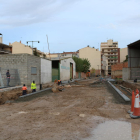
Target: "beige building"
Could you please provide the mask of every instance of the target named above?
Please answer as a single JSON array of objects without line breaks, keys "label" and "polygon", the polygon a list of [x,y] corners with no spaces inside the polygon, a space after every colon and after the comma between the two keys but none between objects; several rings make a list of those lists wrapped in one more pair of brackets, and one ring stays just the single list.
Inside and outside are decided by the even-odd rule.
[{"label": "beige building", "polygon": [[108,59],[108,74],[112,75],[111,74],[111,65],[118,63],[120,63],[120,48],[118,48],[118,42],[113,42],[113,40],[107,40],[107,42],[102,42],[100,47],[101,53],[107,57]]},{"label": "beige building", "polygon": [[33,48],[33,52],[32,52],[32,48],[30,46],[22,44],[20,40],[20,42],[15,42],[11,44],[10,43],[8,44],[12,46],[12,54],[21,54],[19,53],[24,54],[22,53],[31,54],[31,56],[34,51],[36,51],[38,55],[38,56],[42,57],[46,56],[46,54],[40,51],[36,48]]},{"label": "beige building", "polygon": [[90,61],[91,65],[90,69],[94,68],[96,71],[96,75],[99,74],[100,74],[101,68],[101,53],[98,49],[92,48],[88,46],[79,50],[79,58],[86,58]]},{"label": "beige building", "polygon": [[126,59],[126,55],[128,55],[128,51],[127,47],[125,48],[121,48],[120,51],[120,62],[122,62]]},{"label": "beige building", "polygon": [[15,42],[11,44],[10,43],[8,44],[12,46],[12,54],[18,54],[23,53],[21,54],[25,53],[28,54],[32,54],[32,48],[28,46],[23,44],[20,42]]}]

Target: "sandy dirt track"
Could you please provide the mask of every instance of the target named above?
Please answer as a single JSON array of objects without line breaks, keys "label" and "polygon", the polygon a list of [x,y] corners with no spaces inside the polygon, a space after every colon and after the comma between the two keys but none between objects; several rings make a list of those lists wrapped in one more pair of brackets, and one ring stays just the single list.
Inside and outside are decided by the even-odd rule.
[{"label": "sandy dirt track", "polygon": [[44,93],[39,97],[28,100],[24,100],[24,102],[21,100],[11,104],[0,105],[0,126],[2,126],[0,130],[0,140],[77,140],[89,137],[91,129],[93,130],[98,124],[103,122],[104,119],[115,120],[120,120],[132,122],[140,124],[140,119],[134,120],[126,117],[127,115],[126,111],[130,109],[130,103],[125,103],[106,83],[100,84],[92,84],[95,81],[93,80],[82,82],[79,83],[86,86],[66,88],[63,92],[56,93],[48,92]]}]

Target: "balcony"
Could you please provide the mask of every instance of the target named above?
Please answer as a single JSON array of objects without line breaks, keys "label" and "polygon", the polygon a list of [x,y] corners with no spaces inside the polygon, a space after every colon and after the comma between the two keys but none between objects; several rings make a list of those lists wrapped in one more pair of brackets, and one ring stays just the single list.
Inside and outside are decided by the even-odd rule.
[{"label": "balcony", "polygon": [[107,58],[110,59],[118,59],[118,57],[109,57],[111,58]]},{"label": "balcony", "polygon": [[118,56],[118,54],[103,54],[106,56]]},{"label": "balcony", "polygon": [[111,52],[118,52],[118,50],[111,50]]}]

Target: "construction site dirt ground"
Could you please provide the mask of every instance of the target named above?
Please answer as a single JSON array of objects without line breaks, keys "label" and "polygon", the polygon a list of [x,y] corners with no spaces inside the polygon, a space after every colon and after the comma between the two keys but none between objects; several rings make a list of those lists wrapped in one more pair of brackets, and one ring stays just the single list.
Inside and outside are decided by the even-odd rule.
[{"label": "construction site dirt ground", "polygon": [[98,125],[110,120],[111,121],[115,121],[128,122],[140,126],[140,119],[131,119],[127,112],[131,108],[130,102],[126,103],[106,82],[102,83],[98,83],[92,84],[97,79],[92,79],[88,81],[81,81],[77,83],[82,86],[77,86],[73,85],[73,86],[69,88],[65,88],[65,90],[61,92],[55,93],[48,91],[32,96],[27,97],[25,98],[19,99],[13,103],[5,104],[0,106],[0,127],[1,125],[0,134],[0,140],[72,140],[87,139],[92,136],[92,131],[96,129]]}]

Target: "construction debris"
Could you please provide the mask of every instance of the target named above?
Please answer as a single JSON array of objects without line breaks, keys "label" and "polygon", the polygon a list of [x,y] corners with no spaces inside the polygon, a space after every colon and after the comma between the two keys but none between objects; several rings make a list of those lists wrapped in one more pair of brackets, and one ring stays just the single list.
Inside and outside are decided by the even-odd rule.
[{"label": "construction debris", "polygon": [[64,85],[64,87],[68,88],[72,86],[69,85]]},{"label": "construction debris", "polygon": [[52,86],[52,91],[55,93],[63,90],[64,88],[65,87],[61,85],[57,85],[57,83],[54,83],[53,88]]}]

